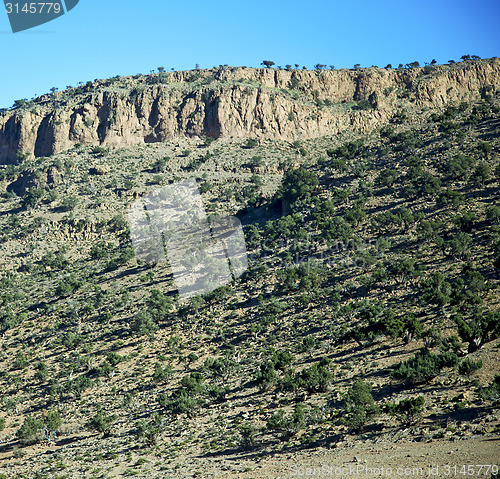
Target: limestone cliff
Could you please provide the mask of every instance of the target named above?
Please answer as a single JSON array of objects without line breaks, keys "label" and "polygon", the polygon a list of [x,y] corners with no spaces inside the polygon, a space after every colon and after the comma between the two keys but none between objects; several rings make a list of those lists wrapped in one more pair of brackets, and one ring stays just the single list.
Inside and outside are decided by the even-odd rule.
[{"label": "limestone cliff", "polygon": [[47,156],[71,148],[76,144],[89,145],[118,146],[149,142],[159,142],[179,136],[210,136],[218,138],[268,138],[294,140],[334,134],[349,130],[365,133],[380,127],[401,114],[418,118],[423,110],[442,107],[449,103],[474,100],[500,90],[500,60],[494,59],[433,67],[390,70],[374,68],[355,70],[314,71],[240,68],[221,68],[212,70],[160,73],[144,76],[126,77],[90,82],[83,86],[40,97],[14,110],[9,110],[0,115],[0,164],[11,163],[26,155]]}]

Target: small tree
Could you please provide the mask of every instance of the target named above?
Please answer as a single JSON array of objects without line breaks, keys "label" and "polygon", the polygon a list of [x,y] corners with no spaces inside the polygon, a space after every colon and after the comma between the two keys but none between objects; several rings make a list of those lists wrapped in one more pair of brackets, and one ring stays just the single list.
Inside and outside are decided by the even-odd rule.
[{"label": "small tree", "polygon": [[378,414],[380,410],[376,404],[371,393],[372,385],[362,380],[356,380],[348,391],[345,399],[346,407],[346,413],[345,424],[357,430],[361,430],[364,426],[370,417],[372,417]]},{"label": "small tree", "polygon": [[158,329],[157,325],[149,312],[145,311],[139,311],[134,317],[130,325],[132,331],[140,335],[144,335],[153,336]]},{"label": "small tree", "polygon": [[275,65],[275,62],[267,60],[264,60],[261,64],[265,66],[267,68],[269,68]]},{"label": "small tree", "polygon": [[387,412],[392,415],[397,416],[402,425],[407,426],[413,425],[419,420],[424,408],[425,398],[422,396],[416,396],[418,397],[404,399],[397,403],[389,403],[386,407]]},{"label": "small tree", "polygon": [[59,430],[62,425],[62,419],[59,412],[53,410],[47,412],[43,414],[43,420],[45,427],[45,433],[48,440],[50,440],[53,434],[59,431]]},{"label": "small tree", "polygon": [[301,404],[297,404],[292,414],[288,415],[281,409],[267,420],[267,430],[276,431],[283,433],[283,439],[287,440],[296,434],[305,424],[305,415],[304,406]]},{"label": "small tree", "polygon": [[16,432],[16,436],[23,445],[29,445],[34,444],[40,441],[43,437],[44,424],[42,419],[38,419],[29,415],[25,419],[23,424],[20,429]]},{"label": "small tree", "polygon": [[486,209],[486,218],[491,221],[496,223],[500,223],[500,206],[493,205],[489,205]]},{"label": "small tree", "polygon": [[480,162],[476,167],[472,176],[473,180],[480,185],[484,185],[484,184],[490,177],[490,168],[487,162]]},{"label": "small tree", "polygon": [[111,432],[111,426],[115,423],[117,419],[117,415],[108,415],[100,408],[98,411],[87,424],[87,426],[89,429],[97,431],[103,434],[104,437],[109,436]]},{"label": "small tree", "polygon": [[244,424],[240,426],[239,430],[241,437],[241,443],[243,447],[247,448],[251,448],[255,447],[256,443],[256,435],[259,429],[252,424]]},{"label": "small tree", "polygon": [[310,196],[319,183],[317,175],[303,167],[293,170],[289,170],[285,173],[281,190],[283,198],[284,199],[292,203],[300,199]]},{"label": "small tree", "polygon": [[459,365],[458,370],[461,375],[464,375],[468,377],[473,373],[481,368],[483,364],[481,359],[475,361],[471,359],[467,358],[465,358]]},{"label": "small tree", "polygon": [[62,420],[59,413],[56,411],[45,411],[40,419],[30,416],[26,417],[23,424],[16,434],[17,437],[22,445],[31,445],[40,442],[45,436],[47,440],[51,439],[53,433],[58,432],[62,424]]},{"label": "small tree", "polygon": [[163,423],[162,416],[158,413],[154,413],[152,419],[147,422],[142,420],[137,423],[136,438],[145,440],[148,446],[155,446],[164,428]]},{"label": "small tree", "polygon": [[472,315],[469,319],[465,319],[460,315],[455,315],[453,318],[457,326],[458,333],[461,339],[468,343],[468,351],[471,353],[482,347],[487,342],[500,337],[500,312],[495,312],[489,311],[485,312],[478,309]]},{"label": "small tree", "polygon": [[24,198],[23,203],[24,208],[32,208],[38,204],[43,197],[45,193],[46,192],[42,189],[38,188],[33,188],[28,191],[28,192]]}]

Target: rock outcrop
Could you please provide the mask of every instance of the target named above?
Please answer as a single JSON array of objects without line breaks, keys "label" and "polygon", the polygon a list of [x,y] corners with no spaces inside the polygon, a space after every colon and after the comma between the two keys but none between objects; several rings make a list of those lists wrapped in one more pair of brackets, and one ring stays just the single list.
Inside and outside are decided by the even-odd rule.
[{"label": "rock outcrop", "polygon": [[486,94],[493,94],[500,89],[500,62],[497,58],[436,67],[389,70],[374,68],[355,70],[313,71],[239,68],[163,73],[90,82],[86,85],[41,97],[15,110],[10,110],[0,115],[0,164],[13,163],[27,155],[46,156],[72,148],[75,144],[119,147],[133,144],[165,141],[179,136],[229,138],[266,138],[294,140],[334,134],[349,130],[365,133],[382,126],[401,113],[418,115],[423,109],[442,107],[450,103],[475,100]]}]

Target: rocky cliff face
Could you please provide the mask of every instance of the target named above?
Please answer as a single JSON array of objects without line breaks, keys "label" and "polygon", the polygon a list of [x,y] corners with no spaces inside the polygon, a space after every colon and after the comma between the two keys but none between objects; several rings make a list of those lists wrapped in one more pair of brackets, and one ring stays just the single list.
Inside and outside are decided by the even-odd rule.
[{"label": "rocky cliff face", "polygon": [[239,68],[167,73],[97,81],[84,86],[41,97],[18,109],[5,112],[0,118],[0,164],[11,163],[26,155],[47,156],[70,148],[77,144],[87,145],[120,146],[147,142],[159,142],[179,136],[210,136],[218,138],[245,138],[249,137],[294,140],[334,134],[349,130],[365,133],[382,126],[399,114],[419,116],[423,109],[441,107],[449,103],[474,100],[486,94],[493,94],[500,89],[500,60],[493,59],[436,67],[431,71],[420,68],[408,70],[388,70],[373,68],[359,70],[311,71]]}]

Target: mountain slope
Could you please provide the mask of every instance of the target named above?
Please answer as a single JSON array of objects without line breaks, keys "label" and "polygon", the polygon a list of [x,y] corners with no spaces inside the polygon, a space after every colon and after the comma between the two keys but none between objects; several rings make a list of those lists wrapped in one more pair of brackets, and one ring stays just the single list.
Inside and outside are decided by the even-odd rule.
[{"label": "mountain slope", "polygon": [[[33,477],[279,477],[298,461],[344,465],[349,461],[375,460],[374,451],[380,451],[377,465],[450,464],[450,450],[461,453],[454,463],[492,464],[499,443],[500,347],[499,281],[500,239],[499,95],[483,92],[484,97],[405,116],[393,111],[392,122],[365,135],[354,132],[291,142],[280,139],[240,140],[180,137],[162,142],[114,148],[79,145],[50,157],[28,158],[0,169],[0,325],[2,348],[0,352],[1,418],[5,419],[0,448],[1,472],[10,478]],[[242,278],[203,297],[179,302],[170,269],[163,264],[147,264],[134,258],[126,217],[128,205],[149,191],[190,176],[198,179],[207,211],[218,215],[237,214],[244,226],[251,267]]]}]

